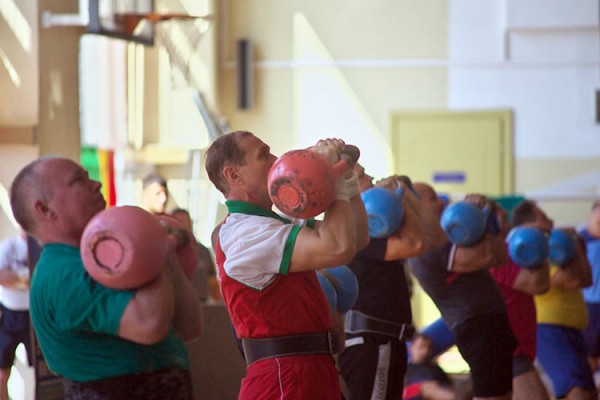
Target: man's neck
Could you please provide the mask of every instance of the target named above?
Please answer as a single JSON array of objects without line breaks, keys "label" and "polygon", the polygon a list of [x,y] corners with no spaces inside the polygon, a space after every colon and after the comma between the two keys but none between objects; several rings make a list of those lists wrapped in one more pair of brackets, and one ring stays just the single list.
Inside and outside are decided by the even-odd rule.
[{"label": "man's neck", "polygon": [[244,191],[231,191],[225,196],[226,200],[243,201],[257,206],[263,208],[267,210],[272,210],[272,203],[270,200],[266,201],[261,201],[255,196],[251,194]]},{"label": "man's neck", "polygon": [[39,235],[39,240],[42,245],[51,244],[51,243],[58,244],[64,244],[69,245],[75,247],[80,247],[81,236],[75,237],[76,236],[58,234],[52,233],[47,233],[45,234],[43,233]]}]

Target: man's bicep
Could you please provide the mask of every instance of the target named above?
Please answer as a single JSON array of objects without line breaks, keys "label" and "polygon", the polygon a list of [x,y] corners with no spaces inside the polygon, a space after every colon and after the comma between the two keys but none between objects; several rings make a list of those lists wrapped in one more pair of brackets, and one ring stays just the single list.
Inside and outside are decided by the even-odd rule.
[{"label": "man's bicep", "polygon": [[322,239],[319,235],[318,229],[311,229],[306,227],[299,230],[293,248],[289,270],[291,272],[297,272],[301,271],[322,269],[341,265],[348,261],[344,259],[341,255],[335,253],[332,248],[328,247],[328,241]]},{"label": "man's bicep", "polygon": [[290,272],[294,272],[317,269],[328,267],[327,261],[329,257],[324,246],[317,229],[303,228],[297,234],[293,247],[290,261],[289,270]]}]

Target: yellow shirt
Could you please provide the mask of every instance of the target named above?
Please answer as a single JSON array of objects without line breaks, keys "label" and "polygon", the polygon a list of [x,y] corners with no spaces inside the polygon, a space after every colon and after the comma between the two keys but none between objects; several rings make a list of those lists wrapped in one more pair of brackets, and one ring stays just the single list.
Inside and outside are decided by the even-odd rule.
[{"label": "yellow shirt", "polygon": [[[538,324],[553,324],[577,329],[581,330],[587,326],[588,320],[588,316],[581,289],[572,290],[568,290],[552,287],[546,294],[534,296],[537,312],[537,320]],[[551,278],[559,268],[556,266],[551,266],[550,271]]]}]

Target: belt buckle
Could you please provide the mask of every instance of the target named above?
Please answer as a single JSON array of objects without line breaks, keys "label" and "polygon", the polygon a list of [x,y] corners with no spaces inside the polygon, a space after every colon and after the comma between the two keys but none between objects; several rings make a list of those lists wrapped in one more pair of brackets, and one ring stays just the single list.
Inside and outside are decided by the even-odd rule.
[{"label": "belt buckle", "polygon": [[334,355],[334,336],[331,331],[327,331],[327,338],[328,350],[330,355]]}]

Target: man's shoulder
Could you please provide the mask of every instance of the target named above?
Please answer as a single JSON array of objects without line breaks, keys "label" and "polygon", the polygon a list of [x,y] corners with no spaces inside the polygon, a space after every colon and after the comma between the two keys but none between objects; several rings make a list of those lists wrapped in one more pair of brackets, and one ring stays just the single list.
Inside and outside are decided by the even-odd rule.
[{"label": "man's shoulder", "polygon": [[283,225],[287,225],[286,222],[279,219],[268,216],[247,214],[243,213],[230,213],[224,221],[220,229],[221,234],[229,231],[250,230],[248,231],[266,230],[283,226]]},{"label": "man's shoulder", "polygon": [[[241,251],[247,252],[251,248],[264,250],[268,248],[278,247],[286,242],[294,230],[299,228],[285,222],[265,216],[231,214],[220,227],[219,234],[219,243],[222,250],[227,253],[233,249],[237,254]],[[243,249],[240,243],[244,244]]]},{"label": "man's shoulder", "polygon": [[79,249],[70,246],[58,244],[54,244],[45,246],[35,269],[43,273],[56,274],[65,274],[71,271],[83,270],[83,263]]}]

